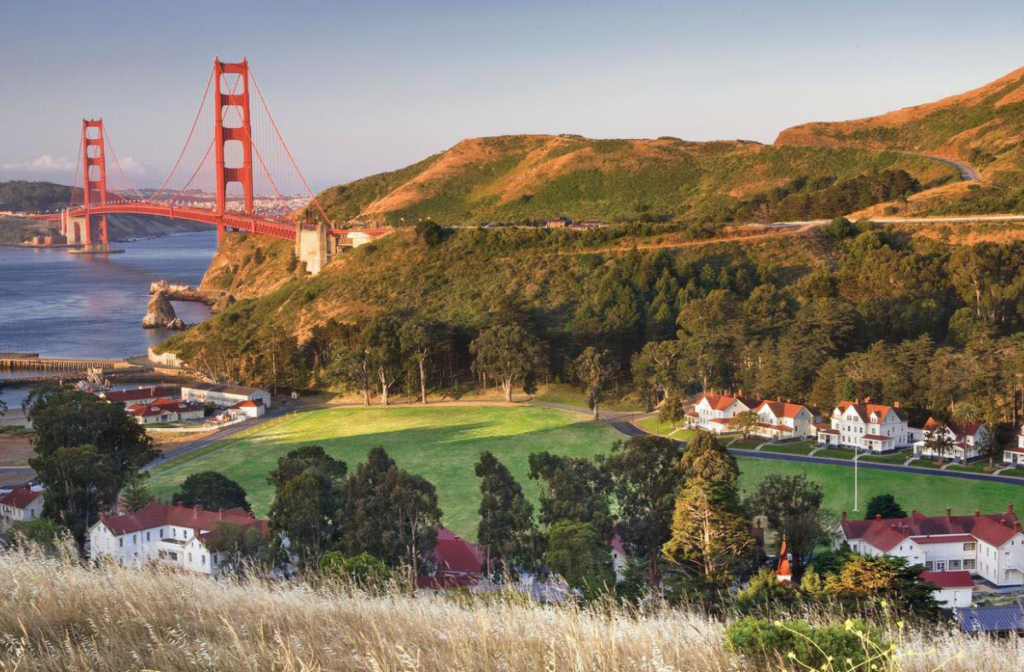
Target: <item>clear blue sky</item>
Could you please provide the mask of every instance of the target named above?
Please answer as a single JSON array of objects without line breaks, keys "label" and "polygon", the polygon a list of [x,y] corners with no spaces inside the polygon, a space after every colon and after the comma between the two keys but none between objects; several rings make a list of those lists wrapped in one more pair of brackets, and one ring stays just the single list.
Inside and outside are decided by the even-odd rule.
[{"label": "clear blue sky", "polygon": [[805,121],[850,119],[928,101],[981,85],[1024,65],[1024,3],[1014,0],[969,3],[942,0],[718,2],[448,2],[441,0],[406,2],[107,2],[0,0],[0,179],[23,178],[70,182],[79,129],[82,116],[103,116],[119,156],[133,164],[138,183],[157,184],[176,157],[195,112],[214,55],[232,61],[247,55],[275,116],[300,165],[316,188],[407,165],[467,137],[516,133],[575,133],[593,137],[652,137],[668,135],[695,140],[742,138],[770,142],[782,128]]}]

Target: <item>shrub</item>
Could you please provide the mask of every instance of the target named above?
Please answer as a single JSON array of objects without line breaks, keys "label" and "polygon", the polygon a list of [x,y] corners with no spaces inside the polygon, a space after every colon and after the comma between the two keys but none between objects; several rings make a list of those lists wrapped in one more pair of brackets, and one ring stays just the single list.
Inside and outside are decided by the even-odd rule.
[{"label": "shrub", "polygon": [[391,570],[380,560],[366,552],[348,558],[339,552],[327,552],[321,559],[319,565],[319,574],[322,579],[346,581],[364,590],[372,592],[379,592],[384,590],[393,577]]},{"label": "shrub", "polygon": [[795,666],[804,669],[853,669],[875,655],[882,646],[882,639],[878,631],[859,621],[816,627],[803,620],[793,620],[785,623],[757,618],[747,617],[730,625],[726,631],[728,647],[765,670],[778,669],[780,662],[786,670],[785,660],[793,659],[799,663]]}]

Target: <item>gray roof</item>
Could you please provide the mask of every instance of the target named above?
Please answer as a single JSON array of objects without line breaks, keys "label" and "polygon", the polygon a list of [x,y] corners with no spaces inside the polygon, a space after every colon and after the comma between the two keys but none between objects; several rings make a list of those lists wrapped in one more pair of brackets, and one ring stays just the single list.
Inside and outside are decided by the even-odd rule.
[{"label": "gray roof", "polygon": [[248,395],[258,392],[266,392],[258,388],[254,388],[234,385],[202,383],[190,383],[182,386],[182,389],[187,389],[202,390],[210,392],[217,392],[229,394]]},{"label": "gray roof", "polygon": [[1008,605],[987,607],[978,607],[959,610],[957,614],[961,630],[965,632],[976,633],[980,632],[989,633],[1024,631],[1024,606],[1020,602]]}]

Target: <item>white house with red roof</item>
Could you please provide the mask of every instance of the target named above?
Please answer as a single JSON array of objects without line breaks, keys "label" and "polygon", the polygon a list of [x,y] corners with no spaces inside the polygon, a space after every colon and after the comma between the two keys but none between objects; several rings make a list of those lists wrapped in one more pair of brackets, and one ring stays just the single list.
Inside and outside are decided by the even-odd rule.
[{"label": "white house with red roof", "polygon": [[[937,457],[941,459],[949,459],[968,460],[980,456],[980,445],[984,441],[988,431],[984,424],[979,422],[963,423],[952,421],[944,423],[930,417],[922,429],[924,438],[913,443],[914,454],[926,457]],[[940,433],[943,434],[951,441],[952,445],[947,453],[939,456],[929,443],[928,439]]]},{"label": "white house with red roof", "polygon": [[180,395],[180,388],[164,386],[153,386],[113,391],[103,391],[96,394],[109,402],[123,404],[126,408],[135,405],[145,405],[150,404],[160,399],[168,399]]},{"label": "white house with red roof", "polygon": [[729,431],[734,418],[739,414],[753,410],[761,404],[760,400],[756,400],[743,396],[741,389],[737,395],[708,393],[703,394],[694,405],[693,410],[687,413],[687,418],[690,426],[714,433],[719,434]]},{"label": "white house with red roof", "polygon": [[128,414],[134,418],[139,424],[145,425],[159,423],[178,422],[200,420],[206,416],[203,406],[194,402],[166,399],[158,399],[150,403],[132,405],[127,408]]},{"label": "white house with red roof", "polygon": [[217,536],[217,528],[223,524],[231,524],[246,528],[254,527],[265,535],[269,530],[268,523],[241,508],[206,512],[201,506],[191,507],[152,503],[139,511],[120,515],[101,514],[99,521],[88,530],[90,559],[112,558],[126,564],[156,563],[199,574],[214,575],[226,558],[226,554],[212,551],[207,544]]},{"label": "white house with red roof", "polygon": [[987,580],[999,587],[1024,585],[1024,532],[1011,504],[1004,513],[982,515],[979,510],[968,516],[953,516],[949,508],[945,516],[929,517],[914,511],[909,517],[896,519],[851,520],[843,511],[836,547],[845,541],[854,552],[868,555],[886,555],[906,558],[910,564],[923,564],[926,571],[938,573],[964,571]]},{"label": "white house with red roof", "polygon": [[259,398],[243,400],[235,404],[228,409],[229,415],[240,417],[254,418],[261,417],[265,414],[266,410],[263,400]]},{"label": "white house with red roof", "polygon": [[1024,467],[1024,427],[1022,427],[1017,437],[1018,443],[1017,447],[1013,448],[1008,448],[1004,450],[1003,458],[1003,462],[1015,467]]},{"label": "white house with red roof", "polygon": [[942,607],[949,609],[967,608],[973,605],[973,597],[974,581],[969,571],[960,570],[943,572],[927,571],[921,573],[919,580],[933,584],[938,589],[932,592],[936,600]]},{"label": "white house with red roof", "polygon": [[843,401],[832,411],[828,427],[818,425],[817,429],[818,443],[822,445],[852,448],[875,453],[889,452],[911,446],[911,436],[906,416],[897,402],[890,406],[870,403],[870,398],[863,402],[858,401]]},{"label": "white house with red roof", "polygon": [[753,433],[767,438],[803,438],[813,435],[814,429],[815,413],[803,405],[780,400],[776,401],[764,400],[753,410],[759,415],[759,422]]},{"label": "white house with red roof", "polygon": [[30,486],[26,485],[16,487],[0,497],[0,533],[6,533],[14,522],[24,522],[38,519],[41,515],[44,502],[44,490],[42,486]]}]

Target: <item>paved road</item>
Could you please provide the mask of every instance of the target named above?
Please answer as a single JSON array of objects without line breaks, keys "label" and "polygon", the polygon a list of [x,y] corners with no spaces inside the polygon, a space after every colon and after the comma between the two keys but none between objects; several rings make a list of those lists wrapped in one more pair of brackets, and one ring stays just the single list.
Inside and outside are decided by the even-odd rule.
[{"label": "paved road", "polygon": [[962,180],[966,181],[981,182],[982,178],[975,168],[965,163],[944,157],[926,154],[919,155],[936,160],[956,168],[960,173]]},{"label": "paved road", "polygon": [[[966,472],[962,472],[897,465],[863,462],[858,461],[859,468],[957,478],[1002,483],[1024,487],[1024,478],[1019,478]],[[853,459],[841,459],[785,454],[730,448],[729,452],[737,456],[762,459],[839,466],[851,468],[855,465]],[[619,420],[611,422],[611,426],[619,432],[631,437],[650,434],[631,423]]]}]

